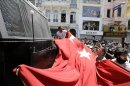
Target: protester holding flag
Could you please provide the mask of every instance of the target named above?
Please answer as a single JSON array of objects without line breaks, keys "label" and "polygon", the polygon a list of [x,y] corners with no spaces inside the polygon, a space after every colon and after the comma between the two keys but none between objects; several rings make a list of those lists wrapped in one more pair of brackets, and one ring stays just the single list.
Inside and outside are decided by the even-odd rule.
[{"label": "protester holding flag", "polygon": [[95,53],[99,56],[95,59],[97,60],[106,60],[106,49],[104,47],[100,47],[102,48],[97,49]]},{"label": "protester holding flag", "polygon": [[56,34],[59,39],[65,38],[67,31],[65,30],[60,26],[59,25],[58,30]]},{"label": "protester holding flag", "polygon": [[128,56],[128,52],[125,48],[119,47],[121,48],[117,48],[114,53],[114,55],[115,59],[111,60],[117,63],[121,66],[125,68],[130,71],[130,65]]}]

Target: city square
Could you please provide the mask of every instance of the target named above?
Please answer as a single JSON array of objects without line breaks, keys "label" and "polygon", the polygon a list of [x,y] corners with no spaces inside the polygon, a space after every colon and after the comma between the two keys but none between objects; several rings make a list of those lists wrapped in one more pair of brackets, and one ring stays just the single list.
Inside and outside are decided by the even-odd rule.
[{"label": "city square", "polygon": [[0,0],[0,82],[0,86],[129,86],[130,82],[130,19],[130,0]]}]

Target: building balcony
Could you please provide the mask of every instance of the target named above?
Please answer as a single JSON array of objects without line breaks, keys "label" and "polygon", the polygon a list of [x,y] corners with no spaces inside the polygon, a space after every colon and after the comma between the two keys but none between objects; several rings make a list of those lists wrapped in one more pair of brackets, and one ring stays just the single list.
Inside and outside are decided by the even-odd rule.
[{"label": "building balcony", "polygon": [[94,1],[88,0],[89,1],[85,0],[82,2],[85,4],[101,4],[101,0]]},{"label": "building balcony", "polygon": [[114,21],[124,21],[126,19],[123,17],[115,17],[111,19]]},{"label": "building balcony", "polygon": [[44,6],[53,6],[51,5],[56,6],[67,6],[68,5],[69,6],[70,5],[70,1],[45,1],[41,4]]},{"label": "building balcony", "polygon": [[67,27],[71,24],[64,22],[66,23],[56,22],[49,22],[49,24],[48,22],[49,26],[53,27],[52,26],[54,27],[63,26]]},{"label": "building balcony", "polygon": [[43,3],[36,3],[36,7],[41,7],[41,4]]},{"label": "building balcony", "polygon": [[77,9],[77,4],[70,4],[70,8],[75,9]]},{"label": "building balcony", "polygon": [[75,24],[76,22],[76,20],[70,20],[70,24]]}]

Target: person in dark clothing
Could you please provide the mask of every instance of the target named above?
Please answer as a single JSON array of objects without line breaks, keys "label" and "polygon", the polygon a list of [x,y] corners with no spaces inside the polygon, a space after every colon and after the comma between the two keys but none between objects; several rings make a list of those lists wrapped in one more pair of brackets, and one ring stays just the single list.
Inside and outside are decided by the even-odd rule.
[{"label": "person in dark clothing", "polygon": [[130,65],[128,56],[128,52],[127,49],[120,47],[119,47],[115,50],[114,55],[115,59],[111,60],[117,63],[121,66],[130,71]]}]

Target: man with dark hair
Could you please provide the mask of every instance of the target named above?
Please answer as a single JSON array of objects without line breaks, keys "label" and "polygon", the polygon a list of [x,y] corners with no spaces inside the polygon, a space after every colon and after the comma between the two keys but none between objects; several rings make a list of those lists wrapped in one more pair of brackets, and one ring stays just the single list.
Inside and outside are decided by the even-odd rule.
[{"label": "man with dark hair", "polygon": [[57,33],[56,33],[59,39],[65,38],[66,34],[67,31],[65,30],[60,26],[59,25],[58,29]]},{"label": "man with dark hair", "polygon": [[99,48],[98,50],[96,50],[98,57],[97,56],[96,60],[106,60],[106,56],[105,58],[106,53],[106,49],[103,47]]},{"label": "man with dark hair", "polygon": [[122,47],[118,48],[117,48],[114,53],[114,55],[115,59],[111,60],[117,63],[121,66],[130,71],[130,65],[128,55],[128,51],[124,48],[120,48]]}]

